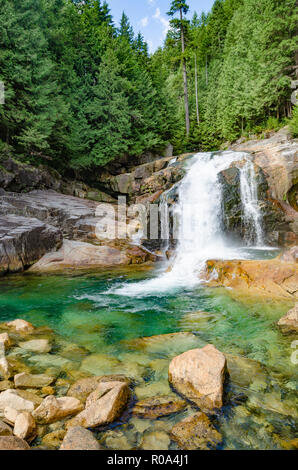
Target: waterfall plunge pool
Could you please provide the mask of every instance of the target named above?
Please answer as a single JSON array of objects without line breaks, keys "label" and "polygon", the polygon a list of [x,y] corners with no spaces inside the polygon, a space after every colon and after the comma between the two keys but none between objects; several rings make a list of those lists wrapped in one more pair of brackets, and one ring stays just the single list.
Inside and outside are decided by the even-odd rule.
[{"label": "waterfall plunge pool", "polygon": [[[20,359],[36,374],[54,368],[59,377],[72,381],[82,373],[99,375],[123,373],[134,378],[135,399],[172,394],[167,378],[168,365],[172,357],[186,350],[212,343],[224,353],[239,357],[239,370],[226,386],[225,404],[220,415],[213,418],[214,424],[223,436],[222,449],[275,449],[291,447],[297,430],[296,373],[297,367],[292,361],[291,337],[282,335],[276,327],[277,320],[292,307],[291,302],[261,301],[242,301],[233,299],[226,290],[220,288],[212,289],[201,286],[172,293],[163,293],[141,297],[113,294],[119,288],[148,281],[156,276],[156,272],[141,272],[70,276],[34,276],[30,274],[10,276],[1,280],[0,305],[0,321],[23,318],[38,326],[46,325],[54,329],[54,346],[51,353],[52,365],[40,355],[38,362],[34,362],[34,356],[19,348],[12,348],[10,355]],[[120,450],[124,444],[132,449],[140,448],[143,439],[146,434],[156,433],[158,439],[160,429],[169,434],[172,425],[196,411],[190,404],[186,410],[175,415],[155,420],[142,420],[132,416],[129,412],[109,430],[98,430],[98,438],[107,446],[113,445]],[[145,348],[133,340],[137,338],[174,333],[193,332],[190,338],[180,334],[173,340],[156,336]],[[62,356],[68,358],[68,364],[57,365],[55,359]],[[171,441],[170,448],[177,448],[175,443]],[[110,440],[105,441],[107,434]]]}]

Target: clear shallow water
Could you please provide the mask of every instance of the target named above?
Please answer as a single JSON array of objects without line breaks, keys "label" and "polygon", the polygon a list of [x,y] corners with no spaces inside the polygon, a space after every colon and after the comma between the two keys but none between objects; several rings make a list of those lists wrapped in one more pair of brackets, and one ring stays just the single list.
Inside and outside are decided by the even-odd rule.
[{"label": "clear shallow water", "polygon": [[[215,419],[215,424],[224,436],[223,448],[277,448],[294,439],[297,425],[297,367],[291,361],[293,336],[282,336],[276,326],[276,321],[294,305],[290,302],[235,300],[224,289],[210,289],[200,286],[190,289],[180,289],[169,293],[135,297],[114,294],[120,286],[122,291],[151,277],[155,277],[157,273],[139,272],[130,274],[66,276],[34,276],[28,275],[7,277],[0,280],[0,322],[22,317],[37,326],[51,326],[58,335],[70,342],[86,348],[86,355],[80,359],[76,358],[76,367],[94,374],[123,373],[134,377],[136,394],[139,399],[147,396],[171,393],[167,380],[168,363],[172,357],[186,350],[212,343],[224,353],[244,357],[240,370],[226,386],[226,403],[220,416]],[[154,421],[142,421],[126,416],[125,423],[118,423],[116,430],[127,438],[132,448],[138,447],[142,434],[162,428],[169,431],[173,423],[194,412],[194,408],[188,408],[184,413]],[[133,340],[140,337],[166,334],[175,332],[194,332],[195,336],[188,337],[180,336],[174,339],[156,338],[148,344]],[[260,364],[266,368],[261,371]]]}]

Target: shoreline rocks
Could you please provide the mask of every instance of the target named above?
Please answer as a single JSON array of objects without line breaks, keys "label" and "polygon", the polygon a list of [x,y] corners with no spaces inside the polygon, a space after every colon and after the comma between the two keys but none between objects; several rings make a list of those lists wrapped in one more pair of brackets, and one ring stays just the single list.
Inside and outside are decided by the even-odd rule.
[{"label": "shoreline rocks", "polygon": [[222,441],[222,436],[212,425],[208,417],[204,413],[200,412],[192,416],[185,419],[174,426],[171,432],[171,436],[177,443],[182,450],[207,450],[216,448]]}]

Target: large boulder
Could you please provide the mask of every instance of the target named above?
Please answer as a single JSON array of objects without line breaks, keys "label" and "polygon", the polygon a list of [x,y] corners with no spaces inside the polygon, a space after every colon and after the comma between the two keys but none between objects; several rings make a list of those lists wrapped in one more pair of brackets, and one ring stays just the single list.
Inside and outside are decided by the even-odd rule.
[{"label": "large boulder", "polygon": [[102,450],[100,445],[91,432],[80,426],[76,426],[70,428],[67,432],[63,440],[60,450]]},{"label": "large boulder", "polygon": [[174,358],[171,362],[169,368],[169,381],[176,390],[204,411],[212,412],[216,409],[221,408],[223,404],[223,387],[226,371],[226,357],[212,345],[208,345],[203,348],[188,351]]},{"label": "large boulder", "polygon": [[298,332],[298,303],[296,303],[294,308],[288,311],[289,312],[278,321],[278,325],[284,334],[285,333],[292,333],[294,334]]},{"label": "large boulder", "polygon": [[200,412],[192,416],[185,419],[174,426],[171,433],[172,439],[177,442],[180,448],[184,450],[206,450],[215,448],[222,442],[222,436],[212,425],[208,417],[204,413]]},{"label": "large boulder", "polygon": [[99,384],[95,391],[88,396],[85,409],[74,418],[67,423],[67,427],[77,426],[81,426],[85,428],[92,428],[111,423],[120,417],[128,402],[130,395],[130,391],[128,385],[123,382],[104,382]]},{"label": "large boulder", "polygon": [[0,216],[0,275],[9,272],[17,272],[22,271],[38,261],[43,255],[49,251],[54,250],[60,247],[62,242],[62,235],[60,230],[44,223],[36,219],[19,216],[9,215],[4,216]]}]

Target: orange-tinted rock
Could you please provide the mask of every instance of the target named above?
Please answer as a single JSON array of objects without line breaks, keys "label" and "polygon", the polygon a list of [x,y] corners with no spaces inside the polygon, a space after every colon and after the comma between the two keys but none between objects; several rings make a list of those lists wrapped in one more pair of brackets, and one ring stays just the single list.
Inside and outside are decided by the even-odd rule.
[{"label": "orange-tinted rock", "polygon": [[199,412],[175,425],[172,430],[171,435],[172,439],[176,441],[181,449],[186,450],[207,450],[211,448],[216,448],[222,440],[222,436],[212,425],[208,417],[203,412]]}]

